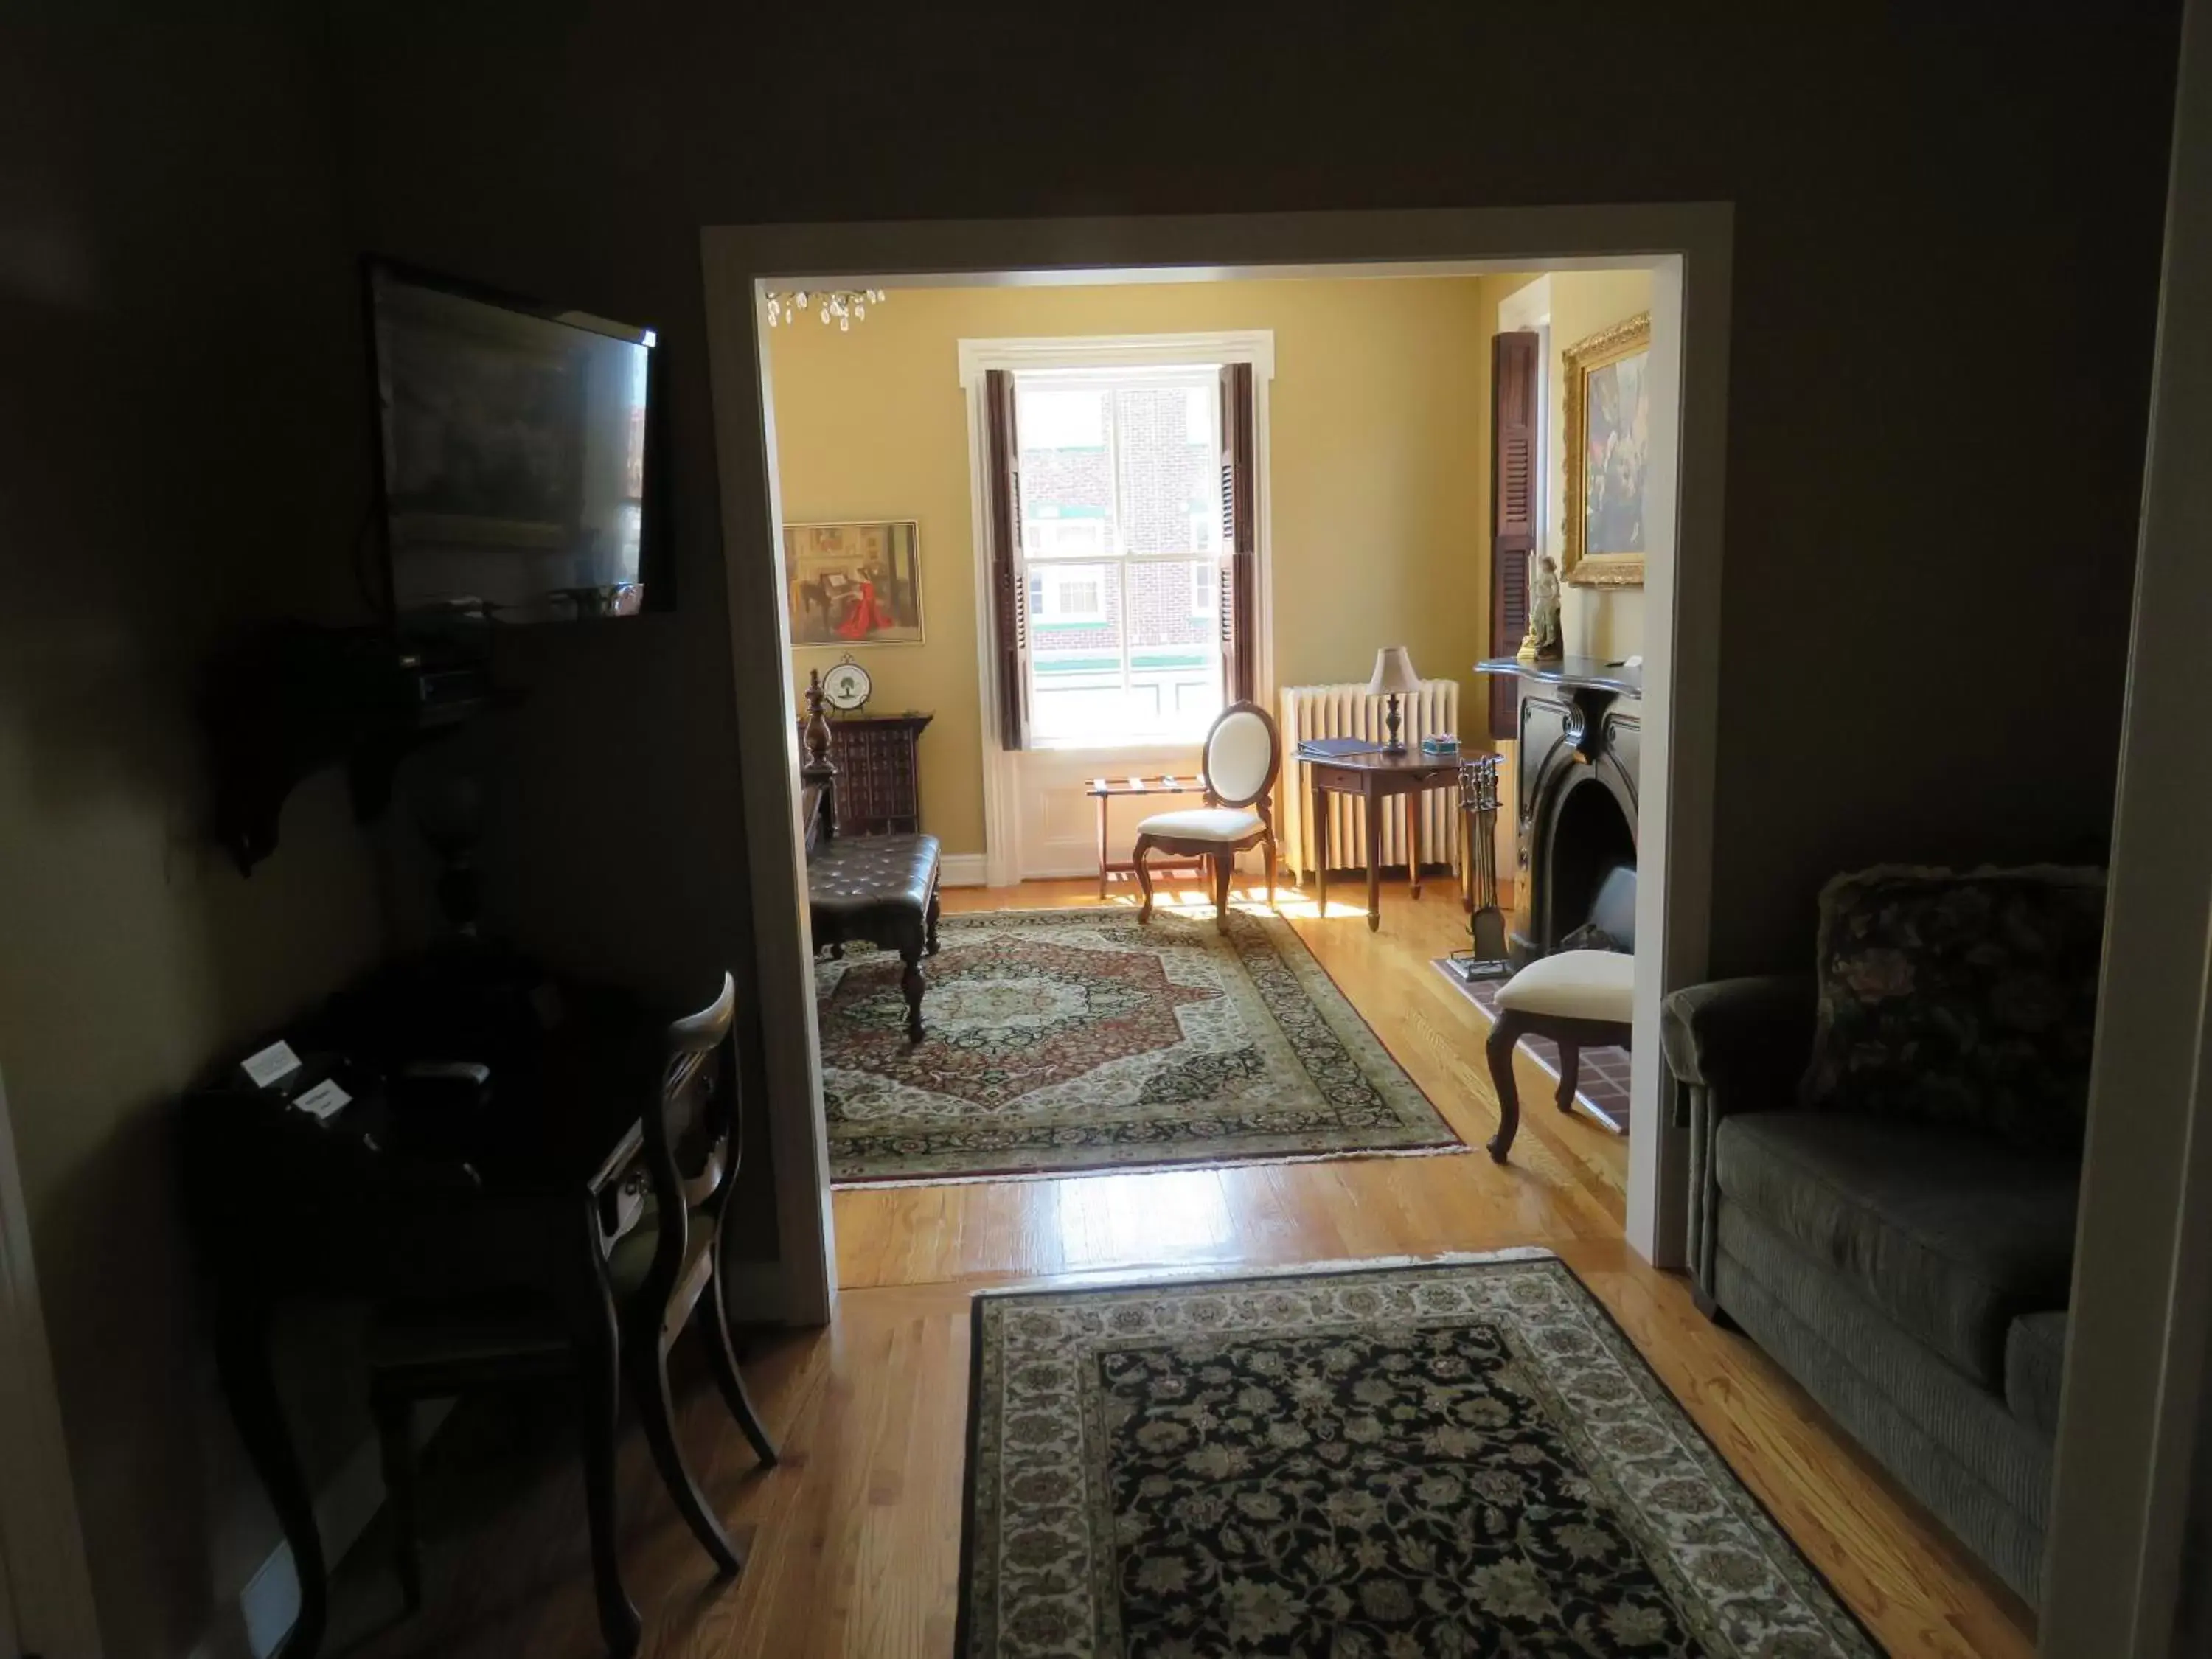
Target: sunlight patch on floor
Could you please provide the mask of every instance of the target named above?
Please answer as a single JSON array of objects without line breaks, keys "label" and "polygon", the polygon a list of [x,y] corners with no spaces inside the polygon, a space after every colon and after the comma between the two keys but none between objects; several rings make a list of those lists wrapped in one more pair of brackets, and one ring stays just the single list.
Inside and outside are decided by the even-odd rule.
[{"label": "sunlight patch on floor", "polygon": [[1158,1258],[1168,1253],[1182,1254],[1230,1243],[1237,1233],[1235,1220],[1218,1171],[1210,1169],[1153,1174],[1060,1180],[1053,1183],[1053,1222],[1069,1264]]}]

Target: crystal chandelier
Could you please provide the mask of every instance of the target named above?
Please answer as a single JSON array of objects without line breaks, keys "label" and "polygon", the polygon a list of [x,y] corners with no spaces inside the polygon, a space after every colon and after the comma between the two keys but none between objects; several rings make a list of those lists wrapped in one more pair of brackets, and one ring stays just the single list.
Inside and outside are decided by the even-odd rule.
[{"label": "crystal chandelier", "polygon": [[769,327],[773,328],[792,322],[811,308],[824,325],[835,321],[841,331],[848,331],[853,322],[865,319],[869,304],[882,304],[888,297],[885,291],[871,288],[864,290],[769,291],[764,295]]}]

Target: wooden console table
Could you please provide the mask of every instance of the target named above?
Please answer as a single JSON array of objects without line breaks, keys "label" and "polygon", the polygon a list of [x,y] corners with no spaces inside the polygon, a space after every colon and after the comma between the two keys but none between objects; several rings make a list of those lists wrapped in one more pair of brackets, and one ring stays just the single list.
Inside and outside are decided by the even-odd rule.
[{"label": "wooden console table", "polygon": [[1460,756],[1437,757],[1413,748],[1395,755],[1380,751],[1325,759],[1296,757],[1307,769],[1313,797],[1317,871],[1316,898],[1322,915],[1327,915],[1327,885],[1329,859],[1328,796],[1333,793],[1355,796],[1363,801],[1369,927],[1378,929],[1382,804],[1393,796],[1411,796],[1407,813],[1411,896],[1419,898],[1422,851],[1421,794],[1431,788],[1458,787]]},{"label": "wooden console table", "polygon": [[[1100,899],[1107,898],[1110,876],[1132,873],[1136,867],[1131,860],[1110,860],[1109,851],[1109,811],[1111,800],[1128,797],[1204,794],[1206,785],[1196,776],[1185,781],[1168,775],[1155,778],[1093,779],[1086,793],[1097,801],[1097,835]],[[1150,872],[1205,872],[1208,867],[1206,860],[1166,857],[1148,861]]]}]

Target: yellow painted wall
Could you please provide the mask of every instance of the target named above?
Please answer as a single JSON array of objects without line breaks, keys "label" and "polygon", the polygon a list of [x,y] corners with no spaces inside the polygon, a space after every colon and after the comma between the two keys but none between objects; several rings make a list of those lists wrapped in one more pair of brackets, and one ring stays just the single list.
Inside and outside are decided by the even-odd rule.
[{"label": "yellow painted wall", "polygon": [[[1546,547],[1556,561],[1563,556],[1565,517],[1564,352],[1595,332],[1651,307],[1651,274],[1642,270],[1553,272],[1550,276],[1552,302],[1546,473],[1548,495]],[[1562,629],[1565,652],[1612,660],[1642,653],[1644,591],[1568,586],[1564,592]],[[1516,281],[1493,295],[1491,315],[1495,325],[1495,301],[1526,284]]]},{"label": "yellow painted wall", "polygon": [[[925,643],[856,649],[876,684],[872,709],[929,708],[937,718],[921,742],[923,817],[951,854],[983,851],[977,615],[965,405],[957,374],[959,339],[1258,329],[1274,331],[1270,457],[1275,666],[1279,684],[1366,678],[1379,645],[1406,643],[1424,675],[1461,679],[1464,732],[1480,731],[1472,664],[1484,651],[1487,627],[1488,356],[1496,307],[1475,277],[901,290],[848,334],[807,321],[769,336],[777,455],[785,515],[791,522],[906,517],[920,520]],[[797,678],[839,660],[838,648],[794,651]]]}]

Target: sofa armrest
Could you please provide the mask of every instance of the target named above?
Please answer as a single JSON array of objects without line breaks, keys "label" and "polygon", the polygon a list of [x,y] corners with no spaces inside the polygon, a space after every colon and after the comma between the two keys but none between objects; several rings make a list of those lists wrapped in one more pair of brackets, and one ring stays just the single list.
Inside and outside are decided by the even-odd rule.
[{"label": "sofa armrest", "polygon": [[1689,1121],[1688,1262],[1700,1307],[1715,1311],[1714,1276],[1718,1197],[1713,1145],[1719,1121],[1729,1111],[1781,1109],[1796,1103],[1796,1085],[1809,1059],[1817,1011],[1815,982],[1810,975],[1776,975],[1729,979],[1689,987],[1668,995],[1662,1005],[1662,1035],[1668,1065],[1686,1096]]},{"label": "sofa armrest", "polygon": [[1727,1107],[1786,1105],[1794,1100],[1796,1085],[1809,1059],[1816,1016],[1816,987],[1810,975],[1769,975],[1723,980],[1684,988],[1663,1000],[1662,1025],[1663,1048],[1671,1070],[1682,1084],[1727,1095]]}]

